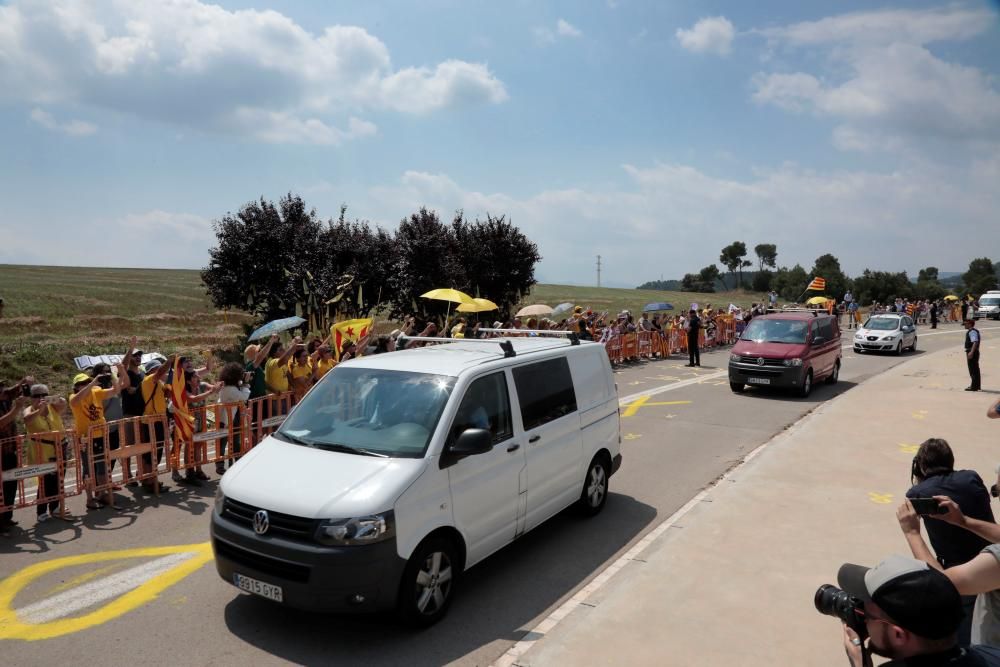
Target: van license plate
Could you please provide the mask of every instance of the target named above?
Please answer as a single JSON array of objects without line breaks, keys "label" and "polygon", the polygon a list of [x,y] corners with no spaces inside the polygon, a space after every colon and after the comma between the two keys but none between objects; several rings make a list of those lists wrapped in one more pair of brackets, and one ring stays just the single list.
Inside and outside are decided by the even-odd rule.
[{"label": "van license plate", "polygon": [[283,602],[283,592],[281,587],[263,582],[240,574],[233,574],[234,583],[239,589],[277,602]]},{"label": "van license plate", "polygon": [[770,378],[748,377],[746,381],[749,384],[770,385]]}]

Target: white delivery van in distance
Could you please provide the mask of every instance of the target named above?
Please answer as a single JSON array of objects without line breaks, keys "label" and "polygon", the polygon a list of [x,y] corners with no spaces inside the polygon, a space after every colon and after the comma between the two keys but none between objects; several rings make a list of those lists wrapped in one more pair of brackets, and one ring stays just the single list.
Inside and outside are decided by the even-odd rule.
[{"label": "white delivery van in distance", "polygon": [[604,345],[561,338],[534,337],[457,341],[355,359],[335,367],[295,407],[278,430],[250,451],[221,479],[211,522],[212,541],[218,573],[240,589],[297,608],[327,611],[370,611],[394,609],[411,625],[429,625],[442,618],[451,602],[461,573],[570,505],[578,504],[584,513],[597,514],[606,503],[609,477],[621,466],[618,398]]}]

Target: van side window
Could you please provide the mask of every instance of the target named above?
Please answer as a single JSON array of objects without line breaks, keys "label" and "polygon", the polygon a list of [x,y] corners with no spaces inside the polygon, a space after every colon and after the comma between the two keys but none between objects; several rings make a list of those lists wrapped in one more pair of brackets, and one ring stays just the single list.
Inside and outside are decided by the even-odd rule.
[{"label": "van side window", "polygon": [[815,334],[823,338],[823,340],[828,342],[832,340],[834,336],[833,331],[833,318],[825,318],[818,323],[818,329]]},{"label": "van side window", "polygon": [[544,361],[517,367],[512,370],[519,400],[524,429],[527,431],[576,411],[577,407],[576,397],[568,362],[565,356]]},{"label": "van side window", "polygon": [[456,413],[449,436],[449,445],[465,430],[471,428],[484,428],[489,430],[496,444],[512,437],[513,432],[508,389],[505,375],[503,371],[475,379],[469,386]]}]

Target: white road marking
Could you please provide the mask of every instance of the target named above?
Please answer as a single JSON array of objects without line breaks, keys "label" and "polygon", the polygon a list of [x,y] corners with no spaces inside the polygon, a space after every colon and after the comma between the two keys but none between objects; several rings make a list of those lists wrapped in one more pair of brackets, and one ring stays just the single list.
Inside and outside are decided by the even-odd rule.
[{"label": "white road marking", "polygon": [[197,554],[187,552],[168,555],[78,587],[32,604],[15,611],[21,621],[34,624],[46,623],[94,606],[125,593],[162,574]]}]

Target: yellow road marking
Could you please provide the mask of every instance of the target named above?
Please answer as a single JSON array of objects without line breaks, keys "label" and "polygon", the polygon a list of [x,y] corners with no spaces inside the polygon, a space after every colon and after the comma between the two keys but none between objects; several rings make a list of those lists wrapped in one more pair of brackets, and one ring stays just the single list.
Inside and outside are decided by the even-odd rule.
[{"label": "yellow road marking", "polygon": [[883,494],[874,492],[869,492],[868,495],[871,502],[878,504],[890,504],[893,502],[894,494],[890,493]]},{"label": "yellow road marking", "polygon": [[910,454],[916,454],[919,449],[919,445],[914,445],[906,443],[899,443],[899,448],[901,453]]},{"label": "yellow road marking", "polygon": [[672,401],[650,402],[650,396],[641,396],[626,406],[625,410],[622,414],[622,418],[633,417],[643,407],[678,405],[685,405],[693,403],[689,400],[685,401]]},{"label": "yellow road marking", "polygon": [[635,440],[641,438],[642,436],[641,434],[629,433],[628,433],[622,438],[625,440]]},{"label": "yellow road marking", "polygon": [[[164,591],[199,569],[213,558],[210,542],[196,544],[111,551],[59,558],[29,566],[0,582],[0,639],[20,639],[32,641],[53,638],[77,632],[107,622],[154,600]],[[103,606],[80,617],[68,618],[37,624],[25,623],[19,619],[13,605],[14,600],[18,593],[40,577],[63,568],[122,559],[162,556],[187,552],[193,553],[192,557],[168,571],[140,585]]]}]

